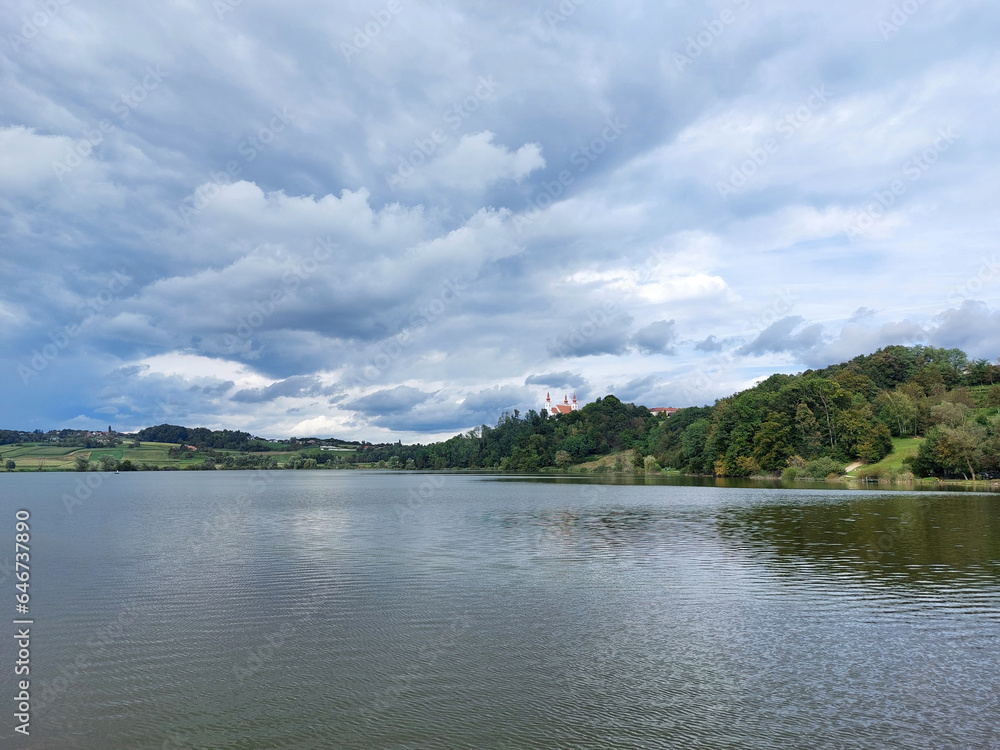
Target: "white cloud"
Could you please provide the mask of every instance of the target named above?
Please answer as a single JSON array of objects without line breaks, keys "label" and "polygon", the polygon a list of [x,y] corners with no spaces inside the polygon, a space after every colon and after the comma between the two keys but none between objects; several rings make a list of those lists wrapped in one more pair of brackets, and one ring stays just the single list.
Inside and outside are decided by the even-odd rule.
[{"label": "white cloud", "polygon": [[513,152],[505,146],[493,144],[494,133],[485,131],[476,134],[463,136],[453,150],[435,159],[422,170],[418,170],[413,182],[418,184],[422,181],[462,190],[478,191],[503,180],[519,182],[533,172],[546,166],[539,143],[526,143]]}]

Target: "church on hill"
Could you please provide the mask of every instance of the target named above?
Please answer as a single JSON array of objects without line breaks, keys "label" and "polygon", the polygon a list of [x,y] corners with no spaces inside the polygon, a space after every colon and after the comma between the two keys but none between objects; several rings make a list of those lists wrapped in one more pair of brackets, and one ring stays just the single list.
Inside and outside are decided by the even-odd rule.
[{"label": "church on hill", "polygon": [[569,399],[565,394],[563,404],[553,403],[549,393],[547,393],[543,409],[544,413],[551,415],[557,415],[579,410],[576,395],[574,392],[571,403]]}]

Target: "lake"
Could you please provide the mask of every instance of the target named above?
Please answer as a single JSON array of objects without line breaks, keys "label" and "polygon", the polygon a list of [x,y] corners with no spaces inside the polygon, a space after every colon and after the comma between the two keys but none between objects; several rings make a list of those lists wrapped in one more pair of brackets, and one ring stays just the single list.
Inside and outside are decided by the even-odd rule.
[{"label": "lake", "polygon": [[[9,631],[15,632],[13,557],[16,510],[30,510],[31,737],[16,735],[9,702],[0,727],[3,747],[56,749],[223,748],[999,748],[1000,737],[1000,495],[697,486],[680,482],[653,484],[412,473],[264,472],[0,475],[0,561]],[[15,694],[13,637],[0,646],[0,684],[8,700]]]}]

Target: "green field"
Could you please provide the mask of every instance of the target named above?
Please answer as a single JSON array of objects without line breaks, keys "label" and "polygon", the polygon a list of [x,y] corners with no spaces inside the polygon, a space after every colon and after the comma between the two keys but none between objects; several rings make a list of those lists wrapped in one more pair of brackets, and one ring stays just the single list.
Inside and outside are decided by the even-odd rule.
[{"label": "green field", "polygon": [[[76,457],[83,456],[96,465],[102,455],[110,455],[119,461],[128,460],[137,467],[144,463],[161,467],[175,467],[179,469],[204,463],[206,456],[201,452],[188,456],[173,458],[167,452],[177,444],[153,442],[141,442],[139,448],[133,448],[130,441],[113,448],[101,448],[91,449],[75,447],[60,447],[45,443],[26,443],[17,447],[12,445],[0,446],[0,472],[6,459],[15,460],[17,471],[55,471],[76,470]],[[323,453],[316,447],[305,450],[272,450],[257,455],[274,456],[281,465],[288,459],[303,453],[307,456],[329,455],[341,457],[352,455],[356,451]],[[217,450],[215,458],[220,463],[226,454],[238,454],[238,451]],[[276,443],[272,443],[272,447],[281,447]]]},{"label": "green field", "polygon": [[891,453],[880,461],[874,464],[860,466],[853,471],[848,473],[848,476],[860,475],[864,476],[873,473],[900,473],[907,470],[903,463],[906,458],[916,455],[924,438],[893,438],[893,449]]}]

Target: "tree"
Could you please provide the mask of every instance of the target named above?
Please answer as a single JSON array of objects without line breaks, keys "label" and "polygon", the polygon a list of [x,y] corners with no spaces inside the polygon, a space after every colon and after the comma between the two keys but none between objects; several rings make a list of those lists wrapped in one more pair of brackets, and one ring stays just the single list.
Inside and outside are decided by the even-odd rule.
[{"label": "tree", "polygon": [[792,431],[787,415],[771,411],[754,436],[754,448],[753,457],[761,468],[766,471],[776,471],[784,468],[789,457],[795,453],[791,438]]},{"label": "tree", "polygon": [[118,465],[118,460],[113,456],[109,454],[105,454],[100,456],[98,460],[102,471],[112,471],[116,469]]},{"label": "tree", "polygon": [[695,421],[688,425],[683,431],[680,438],[682,449],[682,457],[687,460],[688,469],[694,473],[703,473],[708,474],[713,473],[713,457],[706,452],[708,435],[711,424],[708,420],[703,418]]},{"label": "tree", "polygon": [[16,467],[16,462],[11,459],[7,459],[5,463],[5,468],[9,471],[13,471]]},{"label": "tree", "polygon": [[849,398],[838,382],[827,379],[821,378],[813,378],[805,382],[806,392],[812,397],[821,410],[827,431],[831,449],[836,449],[837,445],[836,416],[840,407],[846,400],[849,404]]},{"label": "tree", "polygon": [[986,430],[978,424],[969,424],[958,428],[942,427],[940,437],[937,442],[936,452],[939,463],[942,468],[960,473],[967,478],[964,470],[968,469],[972,479],[976,479],[976,467],[981,466],[984,458],[981,447],[986,438]]},{"label": "tree", "polygon": [[90,460],[85,456],[79,455],[75,457],[75,467],[77,471],[85,472],[89,470],[90,466]]},{"label": "tree", "polygon": [[916,406],[912,398],[904,392],[897,390],[892,392],[882,391],[876,400],[879,418],[888,426],[893,433],[900,437],[913,433],[917,411]]},{"label": "tree", "polygon": [[810,408],[803,402],[797,406],[795,418],[796,424],[796,445],[801,456],[813,456],[818,454],[822,445],[822,438],[819,424]]},{"label": "tree", "polygon": [[878,462],[892,451],[891,433],[885,424],[875,419],[871,405],[866,403],[861,403],[840,413],[837,420],[837,428],[840,435],[839,452],[846,458],[859,458],[869,463]]},{"label": "tree", "polygon": [[964,404],[954,403],[949,401],[945,401],[931,408],[931,419],[934,424],[957,428],[965,424],[969,409]]},{"label": "tree", "polygon": [[986,400],[986,405],[990,407],[1000,407],[1000,385],[994,385],[987,391]]}]

